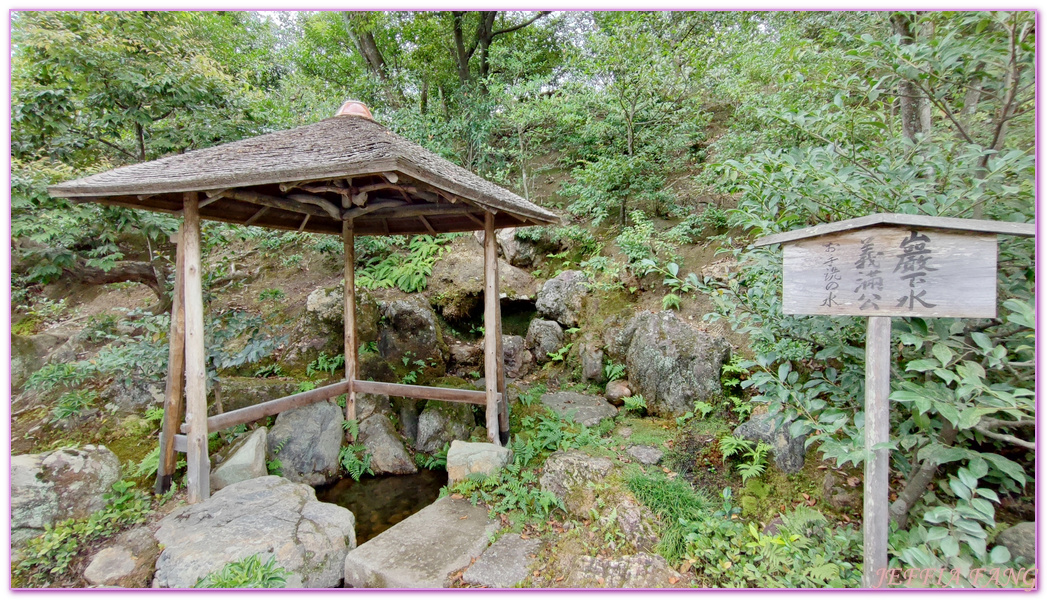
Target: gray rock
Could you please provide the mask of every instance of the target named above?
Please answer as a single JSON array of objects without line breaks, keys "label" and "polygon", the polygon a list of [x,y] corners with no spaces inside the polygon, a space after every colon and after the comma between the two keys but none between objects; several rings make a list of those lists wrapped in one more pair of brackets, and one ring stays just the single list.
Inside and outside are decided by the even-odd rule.
[{"label": "gray rock", "polygon": [[99,394],[105,403],[115,405],[120,411],[140,414],[145,412],[145,409],[163,404],[165,391],[164,384],[160,382],[137,378],[128,380],[117,378]]},{"label": "gray rock", "polygon": [[366,419],[375,414],[383,414],[387,415],[392,413],[392,405],[388,396],[376,394],[357,393],[356,398],[356,418],[358,423],[362,423]]},{"label": "gray rock", "polygon": [[616,504],[613,511],[609,510],[604,512],[615,515],[618,528],[622,533],[627,541],[633,545],[638,551],[647,552],[653,552],[660,540],[659,535],[652,524],[656,521],[655,516],[645,507],[639,504],[630,497]]},{"label": "gray rock", "polygon": [[569,327],[577,326],[582,315],[583,300],[588,293],[587,278],[583,272],[575,270],[569,270],[546,282],[538,293],[536,308],[539,314],[544,317],[556,321],[562,325]]},{"label": "gray rock", "polygon": [[116,537],[111,544],[100,551],[93,557],[83,574],[85,580],[93,586],[116,586],[126,588],[145,588],[149,586],[153,576],[156,561],[161,551],[153,536],[153,532],[151,526],[142,526],[127,531]]},{"label": "gray rock", "polygon": [[463,573],[462,579],[466,584],[495,588],[515,588],[531,574],[530,564],[542,545],[539,539],[522,539],[519,534],[506,534],[493,544]]},{"label": "gray rock", "polygon": [[603,418],[612,418],[617,415],[617,409],[602,398],[573,392],[558,392],[542,395],[540,401],[545,405],[561,416],[587,426],[596,426]]},{"label": "gray rock", "polygon": [[662,458],[664,454],[661,450],[652,446],[640,445],[636,445],[630,447],[626,450],[627,454],[635,459],[639,462],[645,465],[653,465],[658,463]]},{"label": "gray rock", "polygon": [[564,331],[556,321],[537,319],[533,319],[529,325],[525,340],[527,347],[531,350],[540,365],[550,360],[549,354],[558,351],[564,344]]},{"label": "gray rock", "polygon": [[46,357],[56,348],[63,344],[69,337],[70,333],[65,331],[52,331],[29,336],[11,334],[11,363],[12,389],[20,388],[28,378],[32,374],[44,366]]},{"label": "gray rock", "polygon": [[660,416],[681,416],[692,409],[696,401],[710,401],[720,396],[722,392],[720,377],[722,366],[729,356],[730,347],[726,340],[695,329],[683,321],[672,311],[657,313],[643,311],[633,318],[622,334],[622,345],[627,349],[625,354],[630,383],[636,392],[644,396],[650,413]]},{"label": "gray rock", "polygon": [[798,473],[804,466],[806,450],[805,446],[806,434],[794,439],[789,432],[790,421],[783,422],[778,426],[776,417],[765,413],[752,416],[749,421],[738,426],[732,434],[736,437],[756,441],[762,441],[772,446],[776,466],[785,473]]},{"label": "gray rock", "polygon": [[447,588],[449,574],[467,566],[487,548],[490,536],[498,529],[499,523],[488,518],[488,510],[481,506],[473,506],[468,500],[445,497],[404,520],[347,554],[344,563],[345,586],[359,588]]},{"label": "gray rock", "polygon": [[456,439],[461,440],[467,439],[475,423],[471,405],[436,401],[429,401],[425,409],[418,418],[418,432],[415,445],[416,450],[429,453],[439,450]]},{"label": "gray rock", "polygon": [[[462,322],[477,313],[483,299],[484,281],[484,260],[482,248],[474,244],[457,242],[451,245],[450,251],[439,258],[433,267],[426,294],[447,320]],[[527,272],[499,259],[499,290],[502,297],[511,300],[532,299],[537,292],[539,283]]]},{"label": "gray rock", "polygon": [[503,335],[502,337],[505,374],[508,378],[515,379],[523,376],[531,372],[535,362],[534,356],[526,347],[524,338],[520,336],[511,336]]},{"label": "gray rock", "polygon": [[513,453],[507,448],[491,443],[473,443],[456,440],[451,442],[447,457],[447,471],[451,485],[472,475],[486,476],[494,474],[511,462]]},{"label": "gray rock", "polygon": [[[288,378],[221,377],[221,389],[223,409],[227,412],[292,395],[298,391],[299,381]],[[162,403],[162,394],[160,399]]]},{"label": "gray rock", "polygon": [[382,357],[394,364],[399,364],[406,355],[410,361],[423,360],[429,365],[425,371],[434,377],[444,376],[446,369],[447,348],[433,311],[424,301],[416,297],[381,304],[382,321],[379,328],[378,348]]},{"label": "gray rock", "polygon": [[82,519],[103,508],[106,503],[104,495],[112,491],[112,485],[120,478],[119,461],[113,453],[103,446],[88,445],[81,448],[64,448],[46,453],[14,456],[11,460],[11,535],[13,544],[19,544],[42,533],[44,526],[70,518]]},{"label": "gray rock", "polygon": [[267,428],[261,427],[248,434],[242,436],[223,452],[215,457],[215,466],[210,475],[210,490],[216,491],[240,481],[268,475],[266,464]]},{"label": "gray rock", "polygon": [[622,406],[624,403],[624,398],[629,397],[634,395],[633,389],[626,380],[614,380],[607,384],[605,390],[605,398],[612,404],[616,406]]},{"label": "gray rock", "polygon": [[354,515],[348,509],[317,501],[313,488],[280,477],[269,476],[236,483],[217,492],[205,501],[176,510],[162,520],[154,538],[164,547],[156,564],[154,588],[187,588],[229,563],[260,555],[263,562],[274,556],[277,565],[291,572],[285,587],[329,588],[337,586],[342,579],[342,565],[347,552],[356,546]]},{"label": "gray rock", "polygon": [[565,582],[565,587],[606,588],[660,588],[673,586],[669,581],[681,578],[661,556],[643,553],[633,555],[611,558],[580,556],[575,560],[573,567]]},{"label": "gray rock", "polygon": [[582,376],[584,380],[600,383],[605,380],[604,373],[604,355],[603,350],[593,343],[589,342],[580,346],[579,350],[582,366]]},{"label": "gray rock", "polygon": [[540,480],[541,489],[551,493],[561,500],[571,515],[581,518],[587,518],[595,500],[593,486],[608,476],[614,463],[606,457],[595,457],[578,450],[554,452],[546,461]]},{"label": "gray rock", "polygon": [[995,539],[995,543],[1008,549],[1012,558],[1023,558],[1030,564],[1034,564],[1036,557],[1036,530],[1034,522],[1022,522],[1000,532]]},{"label": "gray rock", "polygon": [[528,241],[520,240],[516,238],[516,228],[505,228],[497,231],[496,236],[497,241],[502,254],[507,262],[512,266],[525,268],[533,266],[538,255],[538,250],[535,244]]},{"label": "gray rock", "polygon": [[[338,331],[344,331],[344,282],[329,288],[318,288],[309,294],[306,303],[306,311],[323,324],[330,326]],[[378,340],[378,331],[379,311],[377,303],[372,295],[364,290],[356,289],[356,315],[357,338],[360,344]]]},{"label": "gray rock", "polygon": [[397,474],[409,474],[417,472],[417,467],[411,456],[406,450],[390,419],[385,414],[374,414],[360,423],[359,432],[359,440],[371,455],[371,467],[375,475],[388,473]]},{"label": "gray rock", "polygon": [[269,460],[280,460],[282,475],[291,481],[313,485],[321,485],[337,478],[340,466],[338,458],[343,437],[342,424],[342,409],[331,401],[323,401],[281,413],[277,417],[276,421],[268,435],[267,444],[267,455]]},{"label": "gray rock", "polygon": [[399,421],[400,432],[404,439],[413,446],[417,445],[420,413],[425,408],[426,402],[407,398],[393,398],[392,402],[394,413],[398,415]]},{"label": "gray rock", "polygon": [[458,368],[465,368],[479,366],[483,355],[482,343],[471,343],[454,342],[449,345],[450,363]]}]

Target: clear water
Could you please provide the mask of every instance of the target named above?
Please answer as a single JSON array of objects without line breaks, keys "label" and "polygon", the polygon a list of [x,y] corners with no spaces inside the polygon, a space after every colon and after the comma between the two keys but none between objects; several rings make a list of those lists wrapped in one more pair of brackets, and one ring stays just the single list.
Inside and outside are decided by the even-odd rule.
[{"label": "clear water", "polygon": [[355,514],[357,545],[364,543],[435,501],[439,495],[439,491],[447,482],[447,471],[420,469],[418,473],[410,475],[386,475],[362,478],[359,482],[347,477],[328,486],[317,488],[317,498],[321,501],[336,504],[351,510]]}]

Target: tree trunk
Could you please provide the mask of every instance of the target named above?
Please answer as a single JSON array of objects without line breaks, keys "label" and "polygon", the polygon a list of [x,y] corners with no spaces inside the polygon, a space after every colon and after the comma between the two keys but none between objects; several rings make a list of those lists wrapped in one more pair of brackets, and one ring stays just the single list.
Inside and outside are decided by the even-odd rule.
[{"label": "tree trunk", "polygon": [[114,267],[106,271],[100,268],[88,266],[83,258],[77,258],[74,266],[63,268],[65,275],[79,282],[92,285],[99,285],[129,281],[143,284],[149,287],[162,303],[169,302],[169,299],[165,293],[162,282],[158,280],[157,273],[152,264],[147,262],[127,261],[117,262]]},{"label": "tree trunk", "polygon": [[[935,460],[924,460],[913,473],[896,500],[889,508],[890,518],[901,530],[906,527],[909,512],[918,499],[924,494],[928,485],[933,481],[938,464]],[[946,421],[940,433],[939,438],[940,443],[946,446],[951,446],[955,441],[958,432],[956,428]]]},{"label": "tree trunk", "polygon": [[[903,134],[907,139],[914,141],[917,134],[928,133],[924,128],[923,105],[926,101],[919,89],[913,82],[907,79],[900,79],[899,84],[899,109]],[[910,16],[896,12],[890,19],[895,33],[900,36],[903,44],[913,44],[917,38],[913,22]],[[927,111],[927,124],[929,127],[929,105]]]},{"label": "tree trunk", "polygon": [[421,90],[419,105],[421,114],[426,115],[428,111],[428,100],[429,84],[427,80],[423,80]]}]

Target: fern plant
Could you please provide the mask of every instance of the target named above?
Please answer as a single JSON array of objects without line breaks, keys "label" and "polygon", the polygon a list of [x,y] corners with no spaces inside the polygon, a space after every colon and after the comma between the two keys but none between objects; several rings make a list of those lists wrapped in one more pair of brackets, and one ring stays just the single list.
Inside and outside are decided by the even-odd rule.
[{"label": "fern plant", "polygon": [[626,370],[625,365],[611,361],[609,361],[604,366],[604,376],[608,382],[614,381],[623,378]]},{"label": "fern plant", "polygon": [[751,441],[728,435],[719,439],[720,449],[724,458],[737,457],[741,462],[736,466],[744,482],[753,477],[757,477],[763,474],[767,465],[767,456],[772,447],[761,441],[755,443]]},{"label": "fern plant", "polygon": [[360,444],[354,444],[340,448],[339,462],[343,468],[355,481],[359,481],[364,474],[374,475],[374,471],[371,467],[371,456],[364,445]]}]

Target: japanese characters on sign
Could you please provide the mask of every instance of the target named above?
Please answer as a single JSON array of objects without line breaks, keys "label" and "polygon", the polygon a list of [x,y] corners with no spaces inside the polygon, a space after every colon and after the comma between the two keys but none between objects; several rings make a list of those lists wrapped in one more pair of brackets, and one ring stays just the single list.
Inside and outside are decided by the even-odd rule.
[{"label": "japanese characters on sign", "polygon": [[994,234],[964,233],[906,226],[881,226],[836,233],[786,244],[784,248],[784,284],[783,309],[786,314],[818,314],[867,316],[994,317],[996,313],[996,240]]}]

